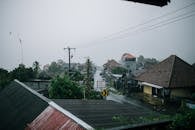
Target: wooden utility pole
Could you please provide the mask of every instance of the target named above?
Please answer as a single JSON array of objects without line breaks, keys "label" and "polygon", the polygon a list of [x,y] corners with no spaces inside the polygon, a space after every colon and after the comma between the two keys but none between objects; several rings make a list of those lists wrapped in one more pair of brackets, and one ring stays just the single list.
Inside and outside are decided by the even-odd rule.
[{"label": "wooden utility pole", "polygon": [[92,66],[91,62],[89,58],[87,58],[86,65],[86,80],[87,92],[90,92],[91,88],[91,82],[92,76],[91,78],[92,74],[91,76]]},{"label": "wooden utility pole", "polygon": [[71,66],[70,68],[71,61],[71,57],[72,59],[71,54],[71,50],[75,50],[77,48],[73,48],[68,47],[63,49],[66,50],[67,49],[68,50],[69,62],[69,76],[70,74],[70,70]]}]

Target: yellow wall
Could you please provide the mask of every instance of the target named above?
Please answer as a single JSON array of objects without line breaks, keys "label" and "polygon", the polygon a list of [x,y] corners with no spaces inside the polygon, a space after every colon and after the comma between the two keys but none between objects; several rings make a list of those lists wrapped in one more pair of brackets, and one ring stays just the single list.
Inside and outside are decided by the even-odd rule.
[{"label": "yellow wall", "polygon": [[144,93],[152,95],[152,87],[148,86],[144,86],[144,90],[143,88]]}]

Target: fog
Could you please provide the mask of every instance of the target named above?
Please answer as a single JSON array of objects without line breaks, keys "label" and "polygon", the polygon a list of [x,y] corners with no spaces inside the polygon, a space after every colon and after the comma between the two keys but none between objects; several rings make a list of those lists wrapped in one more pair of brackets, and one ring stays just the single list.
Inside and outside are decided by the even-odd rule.
[{"label": "fog", "polygon": [[77,49],[71,52],[73,56],[72,62],[85,62],[86,57],[90,57],[93,62],[97,65],[103,65],[108,59],[112,59],[120,60],[122,54],[126,52],[138,57],[139,55],[143,55],[144,57],[157,58],[158,60],[162,60],[166,58],[171,54],[175,54],[191,64],[195,62],[195,41],[195,25],[194,27],[195,19],[195,0],[172,0],[167,6],[161,7],[119,0],[16,0],[0,0],[0,67],[10,70],[18,66],[21,62],[30,67],[36,59],[42,66],[56,60],[62,59],[68,63],[68,52],[62,49],[68,46]]}]

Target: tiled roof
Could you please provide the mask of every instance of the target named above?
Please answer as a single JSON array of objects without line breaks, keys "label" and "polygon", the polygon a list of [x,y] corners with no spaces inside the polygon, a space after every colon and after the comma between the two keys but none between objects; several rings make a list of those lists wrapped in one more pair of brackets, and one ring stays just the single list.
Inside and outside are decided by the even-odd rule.
[{"label": "tiled roof", "polygon": [[125,61],[126,60],[131,59],[135,59],[136,57],[129,53],[124,53],[121,58],[121,60]]},{"label": "tiled roof", "polygon": [[52,100],[63,108],[69,111],[84,121],[92,126],[93,128],[98,129],[110,128],[117,127],[121,126],[126,125],[125,122],[118,122],[113,120],[113,117],[118,116],[123,116],[128,118],[128,119],[141,116],[145,116],[152,112],[148,110],[147,111],[140,107],[132,105],[126,104],[122,104],[111,101],[103,100],[78,100],[58,99],[54,99]]},{"label": "tiled roof", "polygon": [[168,87],[172,88],[179,87],[195,87],[195,71],[192,66],[184,61],[180,58],[175,55],[171,55],[171,56],[164,60],[158,64],[154,65],[153,67],[137,77],[136,78],[137,80],[146,82],[150,83],[164,87]]}]

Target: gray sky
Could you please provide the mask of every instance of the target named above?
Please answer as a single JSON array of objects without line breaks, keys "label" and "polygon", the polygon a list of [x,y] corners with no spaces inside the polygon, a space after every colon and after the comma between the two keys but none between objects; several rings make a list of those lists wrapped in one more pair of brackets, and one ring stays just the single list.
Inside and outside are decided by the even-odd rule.
[{"label": "gray sky", "polygon": [[[39,61],[42,66],[58,59],[62,59],[68,62],[67,52],[62,49],[68,46],[76,48],[76,51],[72,51],[74,57],[71,61],[76,62],[84,62],[89,55],[94,64],[101,65],[109,59],[113,58],[119,61],[123,53],[127,52],[136,56],[143,55],[146,57],[153,57],[161,60],[167,58],[170,54],[175,54],[182,58],[190,64],[195,62],[195,36],[194,38],[195,30],[194,22],[195,24],[195,4],[195,0],[171,0],[171,3],[167,6],[163,7],[159,7],[137,3],[118,0],[0,0],[0,67],[2,67],[10,70],[18,66],[21,61],[21,45],[19,41],[19,37],[21,39],[23,47],[23,63],[30,67],[35,60]],[[141,26],[136,26],[157,17],[164,15],[164,16]],[[178,9],[182,10],[170,14],[169,12],[173,12]],[[120,31],[120,33],[115,33]]]}]

